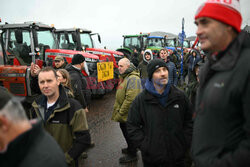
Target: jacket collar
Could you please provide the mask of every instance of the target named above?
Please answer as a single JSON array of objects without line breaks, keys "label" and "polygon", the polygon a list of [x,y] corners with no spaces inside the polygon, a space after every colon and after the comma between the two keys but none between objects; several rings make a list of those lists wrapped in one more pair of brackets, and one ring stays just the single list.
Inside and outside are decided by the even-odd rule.
[{"label": "jacket collar", "polygon": [[[56,102],[57,106],[56,105],[55,110],[59,110],[68,104],[68,98],[65,91],[63,86],[61,85],[59,85],[59,97]],[[38,107],[42,107],[45,108],[47,103],[47,97],[45,95],[41,95],[43,96],[39,96],[41,97],[37,99],[36,102],[38,105]]]},{"label": "jacket collar", "polygon": [[[177,88],[171,85],[170,88],[167,101],[166,102],[168,106],[173,101],[180,98],[181,96],[180,92],[176,90],[178,89]],[[160,103],[156,96],[151,93],[147,90],[146,89],[144,90],[145,96],[145,101],[147,101],[149,103]]]},{"label": "jacket collar", "polygon": [[[121,73],[119,77],[123,79],[125,78],[134,72],[136,72],[136,67],[132,64],[134,63],[131,63],[127,70],[122,74]],[[138,76],[139,76],[139,75],[138,74]]]},{"label": "jacket collar", "polygon": [[65,70],[72,71],[76,71],[80,73],[81,73],[81,69],[78,68],[71,64],[68,64],[65,68],[67,69]]}]

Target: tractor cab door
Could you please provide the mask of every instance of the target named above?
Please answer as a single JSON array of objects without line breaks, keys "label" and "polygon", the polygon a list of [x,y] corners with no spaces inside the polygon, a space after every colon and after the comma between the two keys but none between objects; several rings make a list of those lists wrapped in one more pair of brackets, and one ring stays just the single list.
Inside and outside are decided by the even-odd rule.
[{"label": "tractor cab door", "polygon": [[32,61],[32,56],[30,56],[31,50],[31,46],[30,33],[28,30],[14,29],[10,29],[10,30],[3,32],[2,36],[3,38],[3,45],[4,43],[7,58],[7,62],[6,63],[10,65],[30,65]]}]

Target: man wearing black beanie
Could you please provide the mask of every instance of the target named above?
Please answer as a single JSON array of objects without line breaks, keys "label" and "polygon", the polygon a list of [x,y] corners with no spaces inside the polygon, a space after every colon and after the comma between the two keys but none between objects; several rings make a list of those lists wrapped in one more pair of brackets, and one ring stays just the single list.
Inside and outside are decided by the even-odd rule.
[{"label": "man wearing black beanie", "polygon": [[129,136],[137,148],[141,150],[144,167],[163,166],[173,166],[184,167],[185,163],[184,159],[186,154],[189,149],[191,143],[192,129],[192,114],[189,101],[183,92],[174,86],[171,85],[168,80],[168,69],[166,64],[163,60],[155,59],[150,61],[147,67],[148,74],[148,78],[145,85],[145,89],[134,100],[130,108],[127,121],[127,128]]},{"label": "man wearing black beanie", "polygon": [[72,63],[67,65],[66,70],[69,72],[71,80],[71,83],[74,95],[76,100],[78,100],[87,113],[88,112],[88,108],[87,107],[90,102],[91,96],[91,91],[88,89],[87,82],[86,78],[83,75],[81,71],[84,70],[85,63],[85,59],[83,55],[79,54],[75,54],[72,59]]}]

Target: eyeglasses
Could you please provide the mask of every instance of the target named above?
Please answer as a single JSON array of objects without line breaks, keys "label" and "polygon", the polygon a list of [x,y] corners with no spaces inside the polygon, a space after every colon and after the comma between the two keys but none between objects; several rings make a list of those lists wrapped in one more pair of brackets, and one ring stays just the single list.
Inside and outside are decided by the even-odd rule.
[{"label": "eyeglasses", "polygon": [[60,62],[60,60],[54,60],[54,62]]}]

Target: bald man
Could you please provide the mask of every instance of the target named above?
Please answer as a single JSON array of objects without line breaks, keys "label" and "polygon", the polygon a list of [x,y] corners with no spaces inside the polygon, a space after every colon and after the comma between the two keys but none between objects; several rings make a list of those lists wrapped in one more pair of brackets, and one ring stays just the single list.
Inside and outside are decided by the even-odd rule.
[{"label": "bald man", "polygon": [[137,159],[136,152],[136,148],[132,145],[131,141],[128,136],[126,123],[127,121],[128,112],[131,104],[135,98],[141,91],[141,84],[139,71],[137,71],[134,65],[126,58],[122,58],[118,63],[118,68],[120,75],[120,80],[117,89],[116,94],[116,98],[114,106],[113,114],[111,119],[114,121],[119,123],[123,134],[127,143],[127,148],[122,149],[122,153],[126,154],[126,155],[120,158],[119,161],[121,163],[127,163],[138,160]]}]

